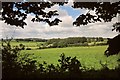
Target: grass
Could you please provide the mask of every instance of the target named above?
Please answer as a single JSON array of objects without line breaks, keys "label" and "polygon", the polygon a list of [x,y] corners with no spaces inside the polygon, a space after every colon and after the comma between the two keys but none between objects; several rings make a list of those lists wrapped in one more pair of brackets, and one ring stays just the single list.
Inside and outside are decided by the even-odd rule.
[{"label": "grass", "polygon": [[17,46],[15,45],[23,44],[27,47],[37,47],[38,44],[44,44],[44,42],[35,42],[31,41],[27,42],[23,41],[15,42],[17,41],[11,41],[12,46]]},{"label": "grass", "polygon": [[[20,42],[14,41],[12,41],[10,42],[12,46],[19,46],[19,44],[21,44],[25,45],[26,49],[28,47],[34,49],[38,48],[38,45],[45,44],[45,42],[38,42],[28,41],[30,42],[26,41],[18,41]],[[0,45],[2,43],[0,40]]]},{"label": "grass", "polygon": [[35,55],[31,56],[29,56],[33,59],[37,60],[39,64],[40,62],[41,64],[44,60],[45,61],[49,64],[58,64],[58,59],[60,58],[60,54],[63,53],[67,56],[75,57],[75,55],[80,62],[81,62],[82,66],[84,66],[88,68],[89,69],[93,68],[98,69],[99,69],[103,66],[100,65],[100,60],[102,64],[107,64],[110,69],[111,69],[115,68],[118,64],[117,59],[118,61],[119,56],[118,55],[114,55],[109,57],[104,56],[104,52],[107,48],[109,46],[98,46],[82,47],[71,47],[61,48],[57,48],[41,49],[36,49],[39,47],[36,45],[41,44],[45,44],[45,42],[30,42],[32,41],[28,42],[22,41],[18,42],[14,41],[11,41],[12,46],[15,46],[21,44],[21,43],[25,45],[27,49],[27,47],[32,48],[32,50],[25,50],[21,51],[21,53],[22,55],[30,53],[31,55],[32,53]]},{"label": "grass", "polygon": [[32,59],[36,59],[38,62],[39,63],[43,63],[41,62],[45,61],[49,64],[58,64],[58,59],[61,57],[59,57],[61,53],[63,53],[67,56],[75,57],[75,55],[80,62],[81,62],[82,66],[84,66],[88,68],[89,69],[93,68],[98,69],[99,69],[103,66],[100,65],[100,60],[102,64],[107,64],[110,69],[111,69],[115,68],[118,64],[117,62],[118,56],[116,55],[108,57],[104,56],[104,51],[106,50],[107,46],[94,46],[92,47],[74,47],[58,48],[43,49],[39,50],[25,50],[21,51],[21,54],[25,54],[29,53],[32,54],[33,52],[34,56],[31,56]]}]

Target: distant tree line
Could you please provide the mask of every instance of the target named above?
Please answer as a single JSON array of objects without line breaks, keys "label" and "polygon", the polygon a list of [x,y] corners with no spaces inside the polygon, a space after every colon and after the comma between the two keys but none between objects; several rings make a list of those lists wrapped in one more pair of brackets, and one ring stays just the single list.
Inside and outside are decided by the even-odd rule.
[{"label": "distant tree line", "polygon": [[42,42],[46,42],[47,40],[47,39],[35,38],[16,38],[12,39],[14,38],[7,39],[9,38],[3,39],[4,38],[0,39],[0,41],[4,41],[9,40],[10,42],[10,40],[19,42],[20,41],[24,41],[29,42],[29,41]]},{"label": "distant tree line", "polygon": [[[103,45],[107,45],[107,38],[99,37],[70,37],[66,38],[56,38],[48,39],[34,38],[27,38],[21,39],[23,38],[15,39],[10,39],[13,41],[22,42],[20,41],[27,42],[44,42],[46,43],[42,44],[41,43],[36,45],[39,49],[54,48],[59,48],[68,47],[83,46],[96,46],[101,45],[99,46]],[[25,50],[25,44],[21,44],[23,43],[19,44],[19,45],[21,48],[21,50]],[[26,48],[27,50],[31,50],[31,48]],[[2,41],[3,41],[7,39],[2,39]]]},{"label": "distant tree line", "polygon": [[66,38],[62,39],[58,38],[49,39],[47,42],[48,44],[52,44],[51,43],[63,40],[67,42],[69,44],[82,43],[87,42],[91,43],[89,42],[98,42],[103,41],[107,38],[97,37],[68,37],[70,38]]},{"label": "distant tree line", "polygon": [[[95,42],[93,43],[98,42],[103,42],[107,39],[106,38],[98,37],[68,37],[70,38],[66,38],[62,39],[58,38],[49,39],[47,42],[47,43],[49,46],[47,47],[53,47],[53,48],[58,47],[62,48],[61,47],[76,46],[88,46],[88,43]],[[106,43],[102,44],[104,43],[101,43],[96,45],[106,45]]]},{"label": "distant tree line", "polygon": [[[59,40],[67,41],[68,44],[80,43],[89,42],[89,43],[92,42],[98,42],[106,40],[106,38],[100,37],[70,37],[62,39],[58,38],[48,39],[34,38],[20,38],[14,39],[12,38],[11,40],[14,40],[18,42],[21,41],[26,41],[30,42],[28,41],[42,42],[47,42],[48,44],[52,44],[50,43],[61,41]],[[0,39],[2,42],[2,40],[6,40],[6,39],[4,39]],[[7,40],[9,40],[11,39],[7,39]]]},{"label": "distant tree line", "polygon": [[19,38],[21,39],[13,39],[17,41],[17,42],[22,41],[28,41],[29,43],[29,41],[42,42],[46,42],[47,40],[47,39],[35,38],[27,38],[23,39]]}]

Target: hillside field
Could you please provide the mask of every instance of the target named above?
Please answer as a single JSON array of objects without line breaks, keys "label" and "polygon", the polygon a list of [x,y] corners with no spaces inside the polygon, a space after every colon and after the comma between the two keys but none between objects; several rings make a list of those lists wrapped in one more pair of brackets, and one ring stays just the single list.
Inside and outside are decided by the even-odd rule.
[{"label": "hillside field", "polygon": [[29,57],[38,61],[38,63],[43,63],[41,62],[45,61],[49,64],[56,64],[54,65],[58,64],[58,59],[60,58],[60,54],[63,53],[65,54],[65,56],[75,57],[75,55],[80,62],[81,62],[82,66],[84,66],[88,69],[94,68],[96,69],[100,69],[102,67],[100,63],[100,62],[104,65],[108,64],[106,65],[111,69],[115,68],[118,64],[117,59],[118,61],[119,56],[118,55],[114,55],[109,57],[106,57],[104,54],[104,52],[107,48],[107,46],[92,46],[88,47],[71,47],[61,48],[57,48],[41,49],[26,50],[22,50],[21,52],[21,56],[22,55],[30,53],[28,54],[35,54]]}]

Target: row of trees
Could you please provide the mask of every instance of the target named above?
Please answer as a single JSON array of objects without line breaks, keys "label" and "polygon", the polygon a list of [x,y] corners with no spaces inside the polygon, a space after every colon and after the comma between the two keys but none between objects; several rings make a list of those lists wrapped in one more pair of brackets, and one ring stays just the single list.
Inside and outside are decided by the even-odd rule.
[{"label": "row of trees", "polygon": [[[53,48],[57,47],[61,47],[74,46],[88,46],[88,43],[95,42],[93,43],[100,42],[104,42],[102,41],[106,40],[106,38],[98,37],[71,37],[63,39],[58,38],[54,39],[56,38],[51,39],[50,38],[47,42],[48,47],[53,47]],[[100,44],[103,45],[105,44]]]},{"label": "row of trees", "polygon": [[[66,40],[69,41],[69,42],[71,44],[71,43],[84,43],[84,42],[95,42],[96,41],[96,42],[103,41],[106,39],[101,37],[69,37],[69,38],[65,38],[65,39],[63,39],[63,40]],[[26,42],[29,42],[29,41],[35,41],[35,42],[47,42],[49,44],[49,43],[52,43],[55,42],[56,40],[59,41],[59,40],[62,40],[62,39],[59,38],[58,39],[53,38],[53,39],[41,39],[41,38],[25,38],[23,39],[23,38],[18,38],[18,39],[11,39],[16,41],[19,42],[19,41],[26,41]],[[6,39],[1,39],[1,40],[6,40]],[[10,40],[10,39],[7,39],[7,40]],[[73,42],[72,41],[73,41]],[[75,42],[74,42],[75,41]]]},{"label": "row of trees", "polygon": [[106,40],[106,38],[98,37],[71,37],[63,39],[58,38],[54,39],[56,38],[50,39],[47,41],[47,44],[50,44],[54,42],[64,41],[68,43],[69,44],[81,43],[90,42],[88,43],[93,42],[100,42]]},{"label": "row of trees", "polygon": [[5,38],[7,39],[0,39],[0,41],[4,41],[9,40],[10,41],[11,40],[19,42],[21,41],[30,42],[28,41],[40,42],[47,42],[47,39],[35,38],[15,38],[17,39],[9,38],[11,39]]},{"label": "row of trees", "polygon": [[[106,38],[98,37],[70,37],[62,39],[60,38],[47,39],[35,38],[27,38],[21,39],[23,38],[17,39],[8,39],[9,40],[20,42],[22,41],[25,42],[31,42],[29,41],[36,42],[46,42],[44,44],[40,43],[35,46],[40,48],[38,49],[50,48],[54,48],[58,47],[59,48],[73,46],[88,46],[90,42],[91,43],[92,43],[93,46],[98,45],[104,45],[105,44],[106,46],[106,41],[107,39]],[[22,43],[19,44],[19,45],[21,48],[21,50],[25,50],[26,45]],[[2,39],[1,41],[5,41],[6,39]],[[30,48],[26,48],[28,50],[32,50]],[[101,42],[102,43],[97,43],[97,42]]]},{"label": "row of trees", "polygon": [[46,42],[47,40],[47,39],[35,38],[27,38],[23,39],[19,38],[21,39],[13,39],[18,42],[20,41],[24,41],[29,42],[29,41],[42,42]]}]

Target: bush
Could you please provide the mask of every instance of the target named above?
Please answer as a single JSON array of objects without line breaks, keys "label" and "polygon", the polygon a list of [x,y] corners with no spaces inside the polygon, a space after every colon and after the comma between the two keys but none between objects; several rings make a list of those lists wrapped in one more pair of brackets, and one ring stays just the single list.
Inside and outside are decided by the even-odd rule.
[{"label": "bush", "polygon": [[43,46],[41,46],[37,49],[45,49],[49,47]]},{"label": "bush", "polygon": [[79,72],[80,71],[81,63],[75,58],[77,57],[72,58],[70,57],[65,57],[65,54],[61,54],[60,57],[61,58],[57,61],[60,63],[60,72],[67,72],[65,71],[72,72]]},{"label": "bush", "polygon": [[22,50],[17,46],[15,47],[11,47],[10,42],[3,43],[2,41],[2,80],[6,79],[10,79],[23,78],[29,76],[37,70],[35,69],[37,69],[35,64],[36,62],[36,60],[33,60],[27,57],[29,57],[29,54],[26,54],[24,57],[20,58],[22,59],[18,61],[19,58],[17,58],[21,55],[18,53]]},{"label": "bush", "polygon": [[26,50],[31,50],[31,48],[26,48]]},{"label": "bush", "polygon": [[25,50],[25,45],[21,44],[19,44],[21,50]]},{"label": "bush", "polygon": [[73,47],[82,46],[88,46],[88,43],[86,42],[84,43],[80,43],[72,44],[68,44],[69,47]]},{"label": "bush", "polygon": [[12,48],[9,41],[5,43],[2,42],[2,74],[3,76],[1,77],[5,78],[9,77],[13,77],[13,74],[10,73],[16,73],[17,75],[17,73],[20,69],[20,67],[18,63],[17,62],[17,57],[19,54],[20,49],[17,47]]}]

